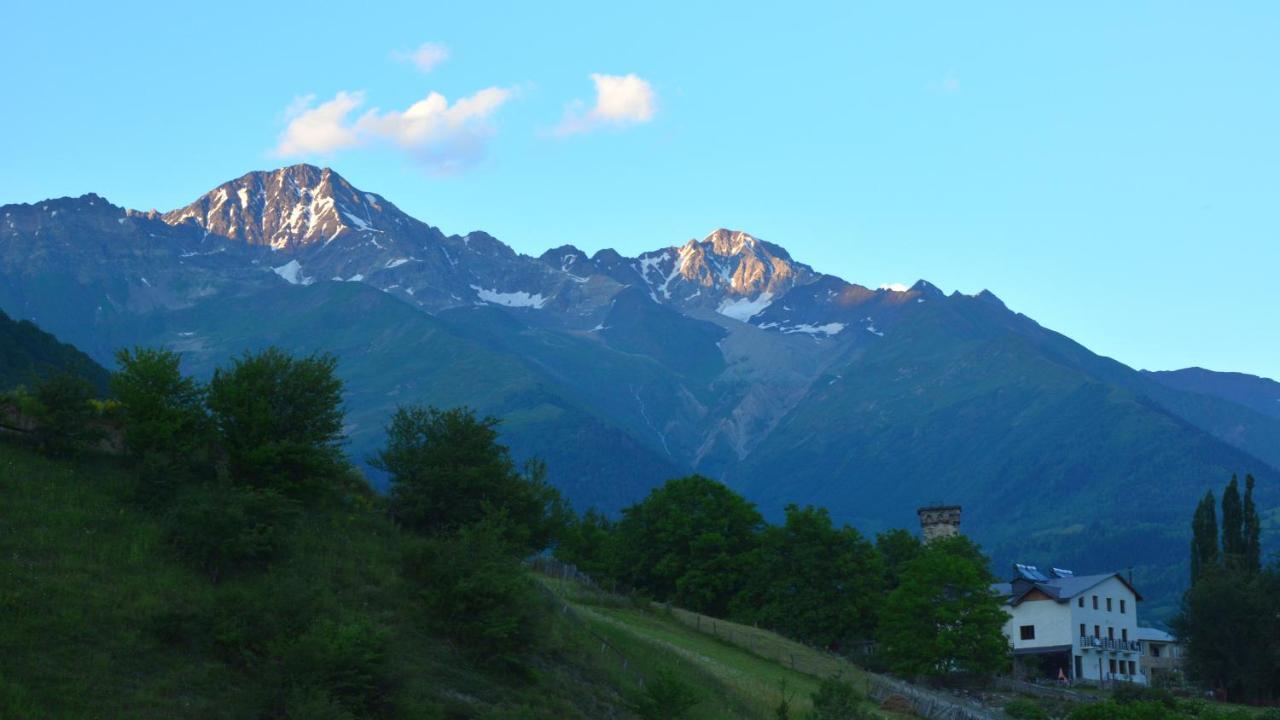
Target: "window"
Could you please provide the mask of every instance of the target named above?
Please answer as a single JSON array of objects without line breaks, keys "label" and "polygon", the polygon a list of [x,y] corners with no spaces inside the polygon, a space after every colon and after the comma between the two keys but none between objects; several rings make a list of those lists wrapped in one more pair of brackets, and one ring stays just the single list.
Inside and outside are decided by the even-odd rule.
[{"label": "window", "polygon": [[1080,631],[1080,635],[1082,638],[1087,636],[1087,631],[1086,624],[1081,623],[1079,627]]},{"label": "window", "polygon": [[1078,607],[1083,608],[1085,604],[1085,600],[1083,596],[1078,597]]},{"label": "window", "polygon": [[1126,613],[1126,600],[1122,598],[1119,602],[1119,607],[1121,615],[1122,614]]},{"label": "window", "polygon": [[1109,659],[1109,669],[1111,674],[1117,674],[1117,661],[1114,659]]},{"label": "window", "polygon": [[1034,625],[1024,625],[1020,627],[1020,636],[1022,640],[1035,640],[1035,629]]},{"label": "window", "polygon": [[1156,658],[1161,657],[1161,647],[1157,644],[1152,643],[1148,645],[1149,649],[1149,653],[1151,657]]},{"label": "window", "polygon": [[1099,638],[1101,637],[1100,628],[1100,626],[1096,625],[1094,627],[1094,637]]},{"label": "window", "polygon": [[1108,631],[1108,638],[1114,640],[1114,628],[1109,626]]},{"label": "window", "polygon": [[1131,659],[1128,663],[1128,674],[1132,676],[1137,674],[1136,671],[1136,662]]},{"label": "window", "polygon": [[1108,597],[1107,599],[1106,597],[1106,611],[1111,613],[1112,609],[1112,598]]},{"label": "window", "polygon": [[1095,610],[1099,609],[1098,596],[1094,595],[1092,598],[1092,608]]},{"label": "window", "polygon": [[1121,639],[1125,641],[1129,641],[1128,640],[1127,628],[1122,628],[1122,634]]}]

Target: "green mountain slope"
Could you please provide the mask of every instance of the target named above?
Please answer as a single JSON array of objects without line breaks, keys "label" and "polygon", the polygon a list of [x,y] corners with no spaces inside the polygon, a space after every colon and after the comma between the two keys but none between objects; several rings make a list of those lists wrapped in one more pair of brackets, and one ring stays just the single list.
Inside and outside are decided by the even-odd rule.
[{"label": "green mountain slope", "polygon": [[37,378],[53,373],[66,372],[86,378],[101,394],[107,390],[108,373],[91,358],[71,345],[59,342],[57,338],[28,321],[16,321],[0,310],[0,391],[30,383]]},{"label": "green mountain slope", "polygon": [[603,415],[578,400],[560,382],[515,355],[462,336],[454,328],[366,284],[325,282],[309,286],[283,286],[246,298],[204,303],[186,310],[158,316],[139,335],[139,342],[170,347],[182,353],[186,371],[205,377],[230,356],[272,344],[294,353],[331,352],[339,358],[339,373],[347,384],[346,405],[350,457],[361,462],[382,442],[382,430],[396,404],[429,403],[441,407],[466,405],[502,419],[501,434],[517,458],[538,457],[547,463],[550,479],[578,505],[615,509],[648,491],[655,484],[680,472],[676,466]]},{"label": "green mountain slope", "polygon": [[1103,381],[1024,336],[983,320],[989,309],[977,300],[925,305],[905,316],[885,341],[852,360],[835,375],[816,383],[812,396],[794,410],[729,479],[771,511],[788,502],[820,504],[868,529],[912,525],[914,507],[939,500],[964,505],[964,531],[987,545],[1000,569],[1016,558],[1097,572],[1132,565],[1145,592],[1165,605],[1147,610],[1166,613],[1185,577],[1184,560],[1189,516],[1197,499],[1233,473],[1253,472],[1259,479],[1259,502],[1264,507],[1276,506],[1280,474],[1256,458],[1223,443],[1144,396]]}]

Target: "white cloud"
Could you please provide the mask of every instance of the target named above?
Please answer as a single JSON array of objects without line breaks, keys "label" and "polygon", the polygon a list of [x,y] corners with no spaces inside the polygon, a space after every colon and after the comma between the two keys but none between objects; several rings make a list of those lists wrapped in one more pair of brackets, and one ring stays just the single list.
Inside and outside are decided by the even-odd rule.
[{"label": "white cloud", "polygon": [[285,113],[288,123],[276,149],[277,155],[286,156],[314,153],[329,153],[358,144],[359,139],[353,129],[343,124],[345,118],[350,112],[363,103],[363,92],[348,93],[344,91],[339,93],[331,100],[312,107],[315,95],[296,97]]},{"label": "white cloud", "polygon": [[451,104],[443,95],[434,92],[403,110],[382,111],[374,107],[353,120],[350,115],[364,103],[364,92],[340,92],[331,100],[314,106],[314,95],[296,99],[285,114],[289,121],[275,149],[276,155],[287,156],[328,153],[372,142],[387,142],[402,149],[433,171],[449,173],[464,169],[483,157],[487,139],[494,131],[488,119],[514,94],[511,89],[490,86]]},{"label": "white cloud", "polygon": [[580,100],[569,107],[565,117],[555,130],[555,134],[563,136],[591,130],[604,126],[623,126],[651,121],[656,111],[656,93],[648,81],[634,74],[619,76],[594,73],[589,76],[595,84],[596,98],[594,105],[584,112],[584,105]]},{"label": "white cloud", "polygon": [[393,51],[392,56],[396,61],[412,63],[419,71],[425,73],[430,72],[449,57],[449,51],[445,46],[437,43],[427,42],[412,51]]}]

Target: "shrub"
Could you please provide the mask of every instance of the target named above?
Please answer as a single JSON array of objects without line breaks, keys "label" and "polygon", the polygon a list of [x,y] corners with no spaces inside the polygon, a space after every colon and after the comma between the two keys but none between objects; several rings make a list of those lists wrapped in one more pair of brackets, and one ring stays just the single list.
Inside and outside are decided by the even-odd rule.
[{"label": "shrub", "polygon": [[289,524],[296,512],[289,501],[270,489],[243,488],[220,483],[211,483],[188,488],[179,497],[167,518],[168,540],[182,558],[196,568],[204,572],[215,582],[233,574],[263,567],[279,554],[285,541]]},{"label": "shrub", "polygon": [[513,669],[519,667],[521,658],[539,645],[546,628],[545,610],[535,588],[515,558],[506,539],[502,520],[487,519],[462,530],[457,536],[419,540],[406,551],[405,574],[421,595],[431,621],[464,653],[480,664]]},{"label": "shrub", "polygon": [[327,695],[353,715],[363,717],[377,714],[384,708],[389,684],[387,672],[387,632],[367,617],[357,614],[349,614],[341,617],[320,619],[285,649],[283,659],[284,685],[292,687],[314,683],[326,689]]},{"label": "shrub", "polygon": [[862,720],[872,716],[859,705],[861,698],[851,683],[838,676],[832,676],[822,681],[817,692],[812,697],[814,720]]},{"label": "shrub", "polygon": [[687,716],[689,711],[698,704],[699,698],[693,687],[679,679],[671,669],[662,669],[657,672],[653,678],[646,683],[642,691],[633,703],[633,708],[638,715],[645,720],[676,720]]}]

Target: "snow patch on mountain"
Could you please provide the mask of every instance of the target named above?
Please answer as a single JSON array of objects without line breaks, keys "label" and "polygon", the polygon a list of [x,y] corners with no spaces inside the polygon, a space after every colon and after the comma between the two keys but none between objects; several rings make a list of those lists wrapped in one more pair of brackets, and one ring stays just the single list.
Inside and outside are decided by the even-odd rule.
[{"label": "snow patch on mountain", "polygon": [[298,285],[308,285],[312,283],[313,279],[304,276],[302,272],[302,265],[295,259],[283,265],[273,268],[273,272],[291,284]]},{"label": "snow patch on mountain", "polygon": [[901,283],[893,283],[889,284],[883,284],[879,286],[879,289],[888,291],[901,293],[909,291],[910,288],[906,285]]},{"label": "snow patch on mountain", "polygon": [[753,317],[766,309],[772,302],[772,293],[766,291],[759,294],[755,299],[743,298],[732,300],[726,299],[716,308],[718,313],[743,322],[749,321]]},{"label": "snow patch on mountain", "polygon": [[543,297],[540,293],[532,294],[522,291],[508,292],[500,292],[496,290],[486,289],[476,285],[470,285],[480,300],[487,303],[500,305],[508,307],[527,307],[535,309],[541,309],[549,299]]},{"label": "snow patch on mountain", "polygon": [[784,334],[801,333],[812,335],[824,335],[829,337],[840,333],[845,327],[844,323],[834,322],[821,325],[816,325],[805,323],[792,326],[785,326],[779,328]]}]

